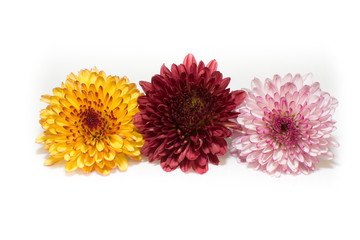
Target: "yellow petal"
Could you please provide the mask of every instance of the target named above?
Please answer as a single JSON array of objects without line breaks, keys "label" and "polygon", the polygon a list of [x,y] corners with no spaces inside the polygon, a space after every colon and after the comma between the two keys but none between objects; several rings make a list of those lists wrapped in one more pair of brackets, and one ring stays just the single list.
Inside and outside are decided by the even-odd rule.
[{"label": "yellow petal", "polygon": [[90,157],[88,154],[85,158],[85,161],[84,162],[86,166],[92,166],[95,162],[95,158],[94,157]]},{"label": "yellow petal", "polygon": [[126,171],[128,167],[128,163],[125,155],[121,153],[122,154],[117,154],[116,158],[115,159],[115,160],[120,171]]},{"label": "yellow petal", "polygon": [[98,73],[96,72],[92,72],[89,77],[89,83],[91,84],[95,84],[95,80],[96,81],[98,77]]},{"label": "yellow petal", "polygon": [[112,80],[108,80],[108,81],[105,88],[105,91],[107,94],[108,92],[111,97],[114,93],[116,89],[116,85],[115,80],[111,79]]},{"label": "yellow petal", "polygon": [[74,80],[72,81],[77,81],[78,79],[78,75],[77,77],[74,73],[70,73],[67,77],[69,79]]},{"label": "yellow petal", "polygon": [[94,157],[96,152],[97,152],[95,147],[94,146],[90,146],[89,151],[90,149],[89,154],[91,157]]},{"label": "yellow petal", "polygon": [[91,83],[89,89],[89,91],[95,94],[97,91],[97,90],[94,83]]},{"label": "yellow petal", "polygon": [[103,161],[96,162],[98,163],[96,164],[99,168],[103,168],[105,165],[105,160]]},{"label": "yellow petal", "polygon": [[111,105],[109,105],[109,109],[111,110],[117,107],[122,103],[123,99],[121,98],[113,98],[113,102],[112,100]]},{"label": "yellow petal", "polygon": [[103,141],[98,141],[96,144],[96,148],[99,152],[103,151],[103,150],[105,146]]},{"label": "yellow petal", "polygon": [[94,157],[96,162],[100,162],[103,161],[104,157],[104,156],[103,152],[96,152],[95,157]]},{"label": "yellow petal", "polygon": [[56,96],[61,98],[65,95],[64,94],[63,88],[54,88],[53,91],[54,96]]},{"label": "yellow petal", "polygon": [[44,143],[46,141],[46,137],[45,134],[43,134],[39,135],[36,139],[36,143]]},{"label": "yellow petal", "polygon": [[114,161],[104,161],[106,166],[112,169],[112,168],[116,167],[116,162]]},{"label": "yellow petal", "polygon": [[85,69],[86,70],[81,70],[79,73],[79,82],[84,83],[88,86],[90,85],[89,77],[91,73],[89,70]]},{"label": "yellow petal", "polygon": [[76,97],[72,94],[68,94],[70,95],[65,95],[65,97],[70,103],[70,104],[76,108],[79,108],[80,106],[79,102],[78,102]]},{"label": "yellow petal", "polygon": [[65,170],[68,172],[70,172],[76,170],[78,168],[77,163],[77,161],[68,161],[65,166]]},{"label": "yellow petal", "polygon": [[122,93],[121,95],[122,97],[127,94],[129,90],[129,86],[127,85],[125,85],[121,87]]},{"label": "yellow petal", "polygon": [[79,168],[83,168],[84,166],[84,157],[86,157],[82,154],[78,154],[80,155],[77,157],[77,165]]},{"label": "yellow petal", "polygon": [[65,83],[65,87],[66,89],[71,91],[72,90],[74,89],[74,80],[73,80],[69,78],[68,78]]},{"label": "yellow petal", "polygon": [[142,159],[141,155],[137,156],[129,156],[130,158],[134,160],[139,161]]},{"label": "yellow petal", "polygon": [[129,103],[131,99],[131,95],[130,94],[126,94],[122,96],[123,102],[128,104]]},{"label": "yellow petal", "polygon": [[49,95],[42,95],[41,97],[41,101],[42,101],[46,103],[50,104],[51,100],[51,96]]},{"label": "yellow petal", "polygon": [[94,72],[95,72],[99,74],[99,71],[97,67],[95,66],[89,71]]},{"label": "yellow petal", "polygon": [[53,164],[62,160],[62,158],[56,158],[52,156],[50,157],[49,158],[45,160],[44,165],[48,166],[53,165]]},{"label": "yellow petal", "polygon": [[133,87],[133,89],[129,91],[130,96],[131,94],[131,99],[136,99],[140,96],[140,92],[136,87],[136,85],[134,89]]},{"label": "yellow petal", "polygon": [[58,105],[59,104],[59,100],[64,98],[60,98],[56,96],[52,96],[50,99],[50,104],[54,105]]},{"label": "yellow petal", "polygon": [[101,168],[97,166],[95,166],[95,169],[100,173],[103,175],[109,175],[111,170],[109,167],[105,166],[102,168]]},{"label": "yellow petal", "polygon": [[123,76],[120,80],[119,84],[122,84],[120,85],[125,84],[129,84],[130,81],[129,80],[126,76]]},{"label": "yellow petal", "polygon": [[70,108],[72,105],[67,99],[63,98],[64,99],[59,99],[58,101],[59,103],[67,108]]},{"label": "yellow petal", "polygon": [[100,76],[96,79],[95,84],[96,87],[99,91],[100,86],[104,86],[105,85],[105,81],[103,77]]},{"label": "yellow petal", "polygon": [[107,151],[109,152],[104,152],[104,159],[110,161],[114,159],[115,157],[115,152],[112,150]]},{"label": "yellow petal", "polygon": [[69,124],[69,122],[64,119],[60,117],[59,117],[55,119],[55,122],[57,125],[62,127],[63,126],[68,126]]},{"label": "yellow petal", "polygon": [[121,149],[123,146],[123,140],[120,136],[116,135],[112,135],[109,137],[110,143],[110,144],[113,148],[117,149]]},{"label": "yellow petal", "polygon": [[94,166],[85,166],[81,169],[85,172],[88,173],[94,170]]},{"label": "yellow petal", "polygon": [[135,151],[135,149],[132,145],[131,143],[130,143],[126,140],[125,139],[123,147],[128,151],[131,152]]},{"label": "yellow petal", "polygon": [[137,99],[136,97],[136,99],[132,99],[129,103],[128,105],[128,109],[126,110],[130,111],[138,106]]},{"label": "yellow petal", "polygon": [[127,117],[128,111],[126,110],[124,110],[118,113],[117,114],[116,116],[118,121],[121,121],[126,115]]},{"label": "yellow petal", "polygon": [[124,148],[123,153],[129,156],[136,156],[134,157],[139,156],[140,156],[140,151],[136,149],[135,151],[130,152],[125,149]]},{"label": "yellow petal", "polygon": [[82,153],[87,153],[89,150],[90,146],[86,144],[82,144],[80,149]]},{"label": "yellow petal", "polygon": [[58,145],[57,143],[57,148],[56,148],[58,152],[62,153],[63,152],[67,150],[68,149],[68,145],[64,143],[59,143]]}]

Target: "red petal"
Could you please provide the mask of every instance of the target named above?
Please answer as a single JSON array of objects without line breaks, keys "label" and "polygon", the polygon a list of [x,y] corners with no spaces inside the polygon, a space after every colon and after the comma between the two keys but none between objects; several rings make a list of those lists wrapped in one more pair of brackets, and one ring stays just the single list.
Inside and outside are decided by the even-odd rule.
[{"label": "red petal", "polygon": [[218,64],[216,60],[215,59],[211,61],[206,65],[207,69],[208,67],[210,71],[210,75],[217,70]]},{"label": "red petal", "polygon": [[160,164],[164,171],[169,172],[175,170],[179,164],[176,160],[172,158],[169,158],[164,161],[160,161],[162,162]]},{"label": "red petal", "polygon": [[174,64],[172,64],[171,69],[173,77],[173,78],[178,79],[180,78],[179,73],[178,66]]},{"label": "red petal", "polygon": [[181,162],[185,157],[188,151],[190,144],[187,144],[186,148],[181,152],[178,158],[178,161]]},{"label": "red petal", "polygon": [[148,156],[150,151],[149,143],[150,142],[146,141],[145,142],[141,149],[141,154],[145,156]]},{"label": "red petal", "polygon": [[203,174],[207,172],[208,170],[208,164],[203,165],[205,166],[198,165],[197,161],[192,161],[193,165],[192,163],[192,167],[196,173]]},{"label": "red petal", "polygon": [[152,77],[151,82],[154,88],[154,89],[158,90],[163,89],[164,84],[164,80],[163,82],[161,75],[156,75]]},{"label": "red petal", "polygon": [[195,144],[198,142],[199,138],[199,133],[198,135],[197,131],[195,136],[193,135],[190,136],[191,141]]},{"label": "red petal", "polygon": [[175,169],[179,166],[179,162],[174,159],[170,158],[170,161],[168,166],[173,169]]},{"label": "red petal", "polygon": [[164,65],[166,64],[163,64],[160,70],[160,74],[163,75],[167,74],[171,74],[170,70]]},{"label": "red petal", "polygon": [[216,142],[218,143],[220,147],[220,151],[218,155],[224,155],[227,151],[227,143],[225,139],[223,138],[216,138]]},{"label": "red petal", "polygon": [[195,151],[193,147],[194,146],[190,146],[188,151],[187,152],[186,156],[188,160],[194,160],[198,158],[200,154],[200,151]]},{"label": "red petal", "polygon": [[201,61],[200,60],[197,71],[198,73],[204,69],[205,68],[205,64]]},{"label": "red petal", "polygon": [[138,113],[134,115],[133,120],[134,125],[139,129],[140,128],[143,126],[141,114],[139,113]]},{"label": "red petal", "polygon": [[165,155],[163,154],[161,154],[165,151],[166,143],[167,143],[167,139],[163,140],[165,141],[159,140],[159,137],[157,137],[157,142],[158,140],[160,144],[157,147],[154,153],[154,158],[159,159],[161,155]]},{"label": "red petal", "polygon": [[215,155],[209,154],[209,160],[212,164],[217,165],[219,164],[219,160],[217,156]]},{"label": "red petal", "polygon": [[232,136],[231,135],[231,131],[227,128],[223,126],[214,126],[211,130],[213,136],[218,137],[224,138]]},{"label": "red petal", "polygon": [[227,145],[226,141],[223,138],[215,137],[212,139],[213,141],[210,147],[210,150],[213,155],[224,155],[226,153],[227,149]]},{"label": "red petal", "polygon": [[186,172],[190,169],[192,162],[193,161],[185,160],[180,163],[180,167],[183,172]]},{"label": "red petal", "polygon": [[203,166],[205,166],[207,163],[208,162],[207,157],[206,155],[201,154],[196,161],[197,161],[198,165]]},{"label": "red petal", "polygon": [[146,96],[142,96],[138,97],[138,104],[140,105],[144,105],[149,102],[148,97]]},{"label": "red petal", "polygon": [[142,88],[145,93],[150,90],[151,90],[152,86],[153,85],[149,82],[144,81],[140,81],[139,84]]},{"label": "red petal", "polygon": [[206,141],[203,141],[202,148],[201,147],[202,152],[206,155],[210,153],[210,149]]},{"label": "red petal", "polygon": [[192,54],[188,54],[185,58],[183,62],[184,65],[189,72],[191,66],[193,63],[197,64],[195,59],[193,55]]},{"label": "red petal", "polygon": [[240,124],[230,121],[225,121],[221,123],[219,123],[226,127],[230,127],[229,128],[241,130],[242,129]]},{"label": "red petal", "polygon": [[210,149],[211,153],[215,155],[216,154],[220,152],[220,145],[215,142],[213,142],[212,144],[211,142]]},{"label": "red petal", "polygon": [[223,90],[224,89],[227,87],[230,81],[230,78],[224,78],[220,83],[219,89]]},{"label": "red petal", "polygon": [[237,106],[241,104],[244,100],[245,99],[247,94],[246,93],[246,92],[242,90],[238,90],[236,91],[232,91],[231,94],[232,98],[233,98],[235,103]]}]

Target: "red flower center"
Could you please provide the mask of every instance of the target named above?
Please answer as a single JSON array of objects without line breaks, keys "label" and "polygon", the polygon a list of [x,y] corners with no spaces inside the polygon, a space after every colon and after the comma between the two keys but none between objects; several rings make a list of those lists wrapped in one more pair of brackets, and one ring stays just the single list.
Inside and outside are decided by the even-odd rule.
[{"label": "red flower center", "polygon": [[284,145],[290,146],[294,146],[298,141],[299,135],[299,131],[295,121],[293,117],[291,116],[282,115],[278,114],[274,114],[272,120],[270,124],[270,133],[277,142]]},{"label": "red flower center", "polygon": [[212,95],[205,92],[205,89],[199,88],[193,91],[185,91],[174,97],[173,96],[171,106],[172,112],[172,116],[175,122],[180,126],[191,129],[196,128],[208,123],[210,117],[213,109],[214,98]]},{"label": "red flower center", "polygon": [[96,111],[92,108],[87,108],[89,109],[81,110],[80,114],[82,125],[84,128],[84,124],[90,131],[96,130],[98,127],[101,128],[103,127],[105,119],[101,117],[101,113],[100,111]]}]

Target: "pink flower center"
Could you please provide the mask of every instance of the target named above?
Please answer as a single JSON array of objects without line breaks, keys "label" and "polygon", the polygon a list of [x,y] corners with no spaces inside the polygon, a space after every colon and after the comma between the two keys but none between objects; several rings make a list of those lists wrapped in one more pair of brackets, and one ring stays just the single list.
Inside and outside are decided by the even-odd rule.
[{"label": "pink flower center", "polygon": [[289,147],[296,145],[298,141],[299,137],[299,130],[294,119],[294,117],[290,116],[283,115],[277,114],[273,114],[272,119],[269,124],[267,124],[270,130],[270,134],[272,135],[276,142]]}]

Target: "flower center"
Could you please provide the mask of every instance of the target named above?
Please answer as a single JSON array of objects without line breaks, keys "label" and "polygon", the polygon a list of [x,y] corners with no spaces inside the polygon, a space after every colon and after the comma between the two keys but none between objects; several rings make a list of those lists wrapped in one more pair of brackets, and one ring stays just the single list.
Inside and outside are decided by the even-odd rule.
[{"label": "flower center", "polygon": [[105,119],[101,117],[101,113],[100,111],[96,111],[92,108],[87,108],[89,109],[81,110],[80,116],[83,128],[84,127],[86,126],[90,131],[96,130],[98,128],[102,128],[104,125]]},{"label": "flower center", "polygon": [[295,121],[293,117],[284,115],[274,114],[269,126],[270,130],[270,134],[272,135],[276,142],[277,142],[284,145],[290,146],[294,146],[298,141],[299,135],[299,131]]},{"label": "flower center", "polygon": [[201,126],[207,122],[208,118],[211,114],[213,103],[214,101],[211,95],[206,93],[204,89],[199,88],[191,92],[182,92],[179,96],[172,98],[172,115],[177,124],[187,128],[192,128]]}]

